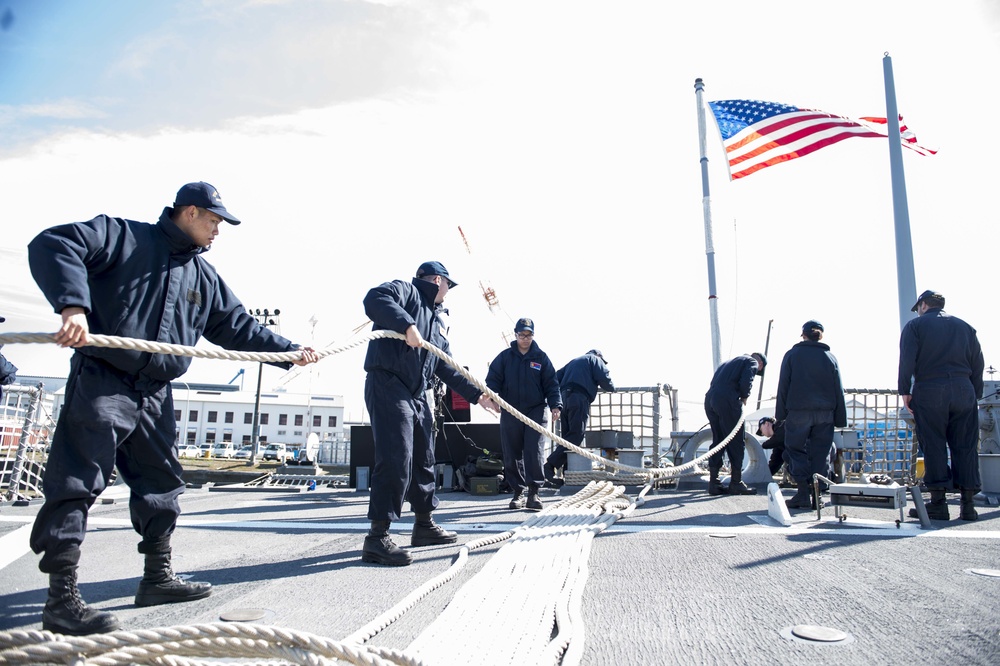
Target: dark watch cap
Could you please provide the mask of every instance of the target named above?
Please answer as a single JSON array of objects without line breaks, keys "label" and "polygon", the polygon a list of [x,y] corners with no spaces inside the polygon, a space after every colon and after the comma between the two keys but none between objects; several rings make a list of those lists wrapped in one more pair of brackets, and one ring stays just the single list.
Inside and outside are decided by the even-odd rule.
[{"label": "dark watch cap", "polygon": [[441,262],[433,261],[421,263],[416,272],[415,277],[421,278],[438,275],[446,279],[450,288],[454,288],[458,284],[451,279],[447,270]]},{"label": "dark watch cap", "polygon": [[193,206],[206,209],[220,216],[231,224],[236,225],[240,224],[241,220],[232,214],[226,209],[216,188],[205,182],[195,182],[186,184],[180,188],[175,198],[174,207]]},{"label": "dark watch cap", "polygon": [[2,323],[6,321],[5,318],[6,317],[0,316],[0,323]]},{"label": "dark watch cap", "polygon": [[802,329],[804,333],[809,331],[813,329],[817,329],[821,331],[821,332],[825,330],[823,326],[819,321],[815,320],[809,320],[803,324]]},{"label": "dark watch cap", "polygon": [[533,321],[529,318],[520,318],[516,323],[514,328],[515,334],[523,331],[528,331],[534,334],[534,326]]},{"label": "dark watch cap", "polygon": [[946,298],[938,292],[931,290],[925,290],[918,298],[916,302],[911,309],[911,312],[916,312],[918,307],[921,302],[927,299],[935,299],[943,302]]}]

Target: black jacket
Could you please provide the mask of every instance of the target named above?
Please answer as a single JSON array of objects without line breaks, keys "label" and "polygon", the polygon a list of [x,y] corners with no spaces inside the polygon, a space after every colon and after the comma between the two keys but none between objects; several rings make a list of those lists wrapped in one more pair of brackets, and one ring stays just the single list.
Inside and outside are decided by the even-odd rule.
[{"label": "black jacket", "polygon": [[585,354],[572,360],[557,372],[557,379],[562,390],[571,390],[580,391],[586,395],[591,403],[595,400],[598,388],[602,388],[607,391],[614,392],[615,388],[606,364],[602,358],[594,354]]},{"label": "black jacket", "polygon": [[722,363],[715,372],[711,381],[709,390],[706,395],[719,398],[734,397],[741,399],[749,398],[753,380],[757,373],[759,363],[752,355],[742,355]]},{"label": "black jacket", "polygon": [[808,340],[803,340],[792,347],[785,355],[782,361],[777,392],[775,418],[779,421],[785,421],[790,410],[833,411],[834,426],[843,427],[847,425],[845,398],[837,360],[825,343]]},{"label": "black jacket", "polygon": [[954,377],[968,377],[973,385],[977,399],[983,397],[984,383],[984,358],[975,328],[958,318],[950,315],[940,308],[928,309],[923,315],[907,322],[902,331],[900,341],[900,356],[898,376],[898,390],[901,395],[911,395],[913,382]]},{"label": "black jacket", "polygon": [[762,443],[762,449],[775,449],[773,448],[783,449],[785,445],[785,429],[783,420],[773,424],[773,430],[774,434],[769,438]]},{"label": "black jacket", "polygon": [[[370,290],[364,299],[365,312],[373,322],[373,330],[388,330],[403,333],[413,324],[425,340],[450,355],[450,345],[442,318],[443,306],[434,303],[438,290],[437,285],[414,277],[411,282],[400,280],[384,283]],[[363,368],[369,372],[379,370],[387,372],[398,378],[414,398],[419,398],[432,384],[432,377],[436,375],[454,390],[475,405],[483,393],[455,370],[424,349],[409,347],[404,341],[396,339],[374,339],[369,344]]]},{"label": "black jacket", "polygon": [[520,354],[516,340],[491,362],[485,382],[488,387],[519,411],[526,414],[531,410],[547,403],[550,409],[561,409],[562,403],[559,384],[554,367],[546,353],[533,341],[529,349],[525,354]]},{"label": "black jacket", "polygon": [[[52,227],[36,236],[28,245],[29,264],[33,277],[57,314],[70,305],[84,308],[91,333],[127,337],[193,347],[201,337],[226,349],[250,352],[287,352],[299,347],[258,324],[202,255],[208,249],[194,246],[191,240],[170,218],[171,208],[165,208],[157,223],[149,224],[101,215],[89,221]],[[183,375],[190,365],[191,357],[87,346],[75,350],[79,353],[100,359],[128,375],[141,375],[161,384]],[[288,369],[291,363],[272,363]]]}]

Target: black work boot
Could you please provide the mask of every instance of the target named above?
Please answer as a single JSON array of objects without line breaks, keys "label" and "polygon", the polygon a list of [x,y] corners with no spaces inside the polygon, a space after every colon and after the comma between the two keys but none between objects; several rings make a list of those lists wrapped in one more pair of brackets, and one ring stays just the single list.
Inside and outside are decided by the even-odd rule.
[{"label": "black work boot", "polygon": [[974,498],[978,491],[974,489],[961,489],[960,519],[968,521],[975,521],[979,517],[974,505]]},{"label": "black work boot", "polygon": [[[944,489],[930,489],[931,500],[925,504],[926,511],[929,519],[936,520],[950,520],[950,516],[947,505],[946,495]],[[908,513],[910,517],[918,518],[919,516],[916,508],[911,508]]]},{"label": "black work boot", "polygon": [[944,489],[930,489],[931,500],[926,507],[929,518],[936,520],[950,520],[950,516],[947,504],[946,493]]},{"label": "black work boot", "polygon": [[187,582],[177,577],[171,568],[171,550],[168,542],[150,543],[144,541],[139,543],[139,551],[145,555],[144,574],[138,586],[134,602],[136,606],[143,607],[172,603],[187,602],[211,596],[212,586],[208,582]]},{"label": "black work boot", "polygon": [[372,563],[394,566],[407,566],[413,561],[409,553],[396,546],[389,535],[390,521],[372,521],[369,533],[365,538],[362,555],[362,561]]},{"label": "black work boot", "polygon": [[803,482],[797,482],[797,491],[790,499],[785,501],[786,507],[792,509],[806,509],[815,508],[811,484],[807,481]]},{"label": "black work boot", "polygon": [[709,468],[710,473],[710,477],[708,485],[708,494],[712,496],[716,496],[724,494],[728,494],[728,490],[724,487],[723,487],[719,481],[719,476],[720,468]]},{"label": "black work boot", "polygon": [[528,490],[528,495],[526,503],[526,508],[531,511],[540,511],[543,509],[543,505],[538,496],[538,489],[531,486]]},{"label": "black work boot", "polygon": [[81,597],[77,587],[77,576],[75,568],[64,572],[49,574],[49,583],[48,598],[42,612],[42,628],[47,631],[70,636],[83,636],[96,633],[108,633],[119,629],[119,621],[113,614],[88,607]]},{"label": "black work boot", "polygon": [[509,504],[509,509],[513,510],[517,510],[525,508],[526,502],[523,490],[519,488],[514,490],[513,498],[511,500]]},{"label": "black work boot", "polygon": [[457,542],[457,533],[448,531],[436,524],[433,520],[430,513],[422,514],[418,512],[415,516],[415,521],[411,539],[411,546],[416,547],[435,545],[443,545]]},{"label": "black work boot", "polygon": [[728,490],[728,493],[732,495],[757,495],[757,488],[752,488],[743,483],[741,478],[742,472],[740,469],[732,470],[731,478]]},{"label": "black work boot", "polygon": [[564,480],[555,476],[555,469],[552,463],[546,462],[543,466],[543,473],[548,485],[555,488],[559,488],[563,486],[565,482]]}]

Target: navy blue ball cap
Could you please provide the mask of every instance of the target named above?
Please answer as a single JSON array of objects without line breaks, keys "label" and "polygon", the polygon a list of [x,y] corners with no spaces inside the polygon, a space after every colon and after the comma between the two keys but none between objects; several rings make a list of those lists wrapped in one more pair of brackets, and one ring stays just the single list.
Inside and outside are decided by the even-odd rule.
[{"label": "navy blue ball cap", "polygon": [[600,350],[592,349],[587,352],[587,354],[596,356],[602,359],[605,364],[610,364],[605,358]]},{"label": "navy blue ball cap", "polygon": [[5,317],[1,316],[0,317],[0,323],[2,323],[6,321]]},{"label": "navy blue ball cap", "polygon": [[941,293],[931,290],[926,290],[921,293],[917,300],[911,309],[911,312],[916,312],[920,303],[927,299],[935,299],[944,302],[945,298]]},{"label": "navy blue ball cap", "polygon": [[440,275],[446,279],[450,289],[458,285],[453,281],[444,265],[436,261],[429,261],[421,264],[417,269],[415,277],[420,278],[431,276]]},{"label": "navy blue ball cap", "polygon": [[763,424],[769,421],[772,425],[776,423],[775,418],[766,416],[759,419],[758,424],[758,428],[756,432],[756,436],[763,436],[762,429]]},{"label": "navy blue ball cap", "polygon": [[802,329],[803,333],[807,332],[813,329],[817,329],[822,332],[825,330],[823,326],[819,321],[815,320],[809,320],[803,324]]},{"label": "navy blue ball cap", "polygon": [[520,318],[516,323],[514,328],[515,334],[523,331],[528,331],[534,334],[534,326],[533,321],[529,318]]},{"label": "navy blue ball cap", "polygon": [[754,352],[753,354],[760,357],[762,363],[757,371],[757,375],[763,375],[764,369],[768,362],[766,357],[763,353],[759,352]]},{"label": "navy blue ball cap", "polygon": [[204,182],[194,182],[183,185],[175,196],[174,207],[193,206],[206,209],[218,215],[231,224],[238,225],[242,221],[226,209],[216,188],[208,183]]}]

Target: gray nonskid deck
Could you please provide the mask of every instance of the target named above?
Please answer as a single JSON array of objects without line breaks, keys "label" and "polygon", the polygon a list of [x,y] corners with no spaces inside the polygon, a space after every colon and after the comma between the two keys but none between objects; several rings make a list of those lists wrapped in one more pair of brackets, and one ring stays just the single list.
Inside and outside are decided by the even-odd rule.
[{"label": "gray nonskid deck", "polygon": [[[980,507],[980,521],[939,523],[945,529],[923,530],[911,519],[896,529],[897,511],[849,508],[847,521],[838,524],[829,508],[818,523],[813,512],[796,512],[793,526],[783,528],[766,518],[767,496],[708,497],[697,483],[679,490],[653,491],[631,517],[612,526],[595,539],[583,601],[587,632],[583,663],[720,663],[769,664],[821,658],[824,664],[996,663],[1000,650],[998,627],[1000,579],[969,574],[972,569],[1000,569],[1000,508]],[[366,527],[367,494],[348,490],[234,493],[189,490],[182,498],[184,513],[174,539],[174,570],[214,584],[213,596],[193,603],[143,608],[131,605],[142,563],[128,516],[127,496],[94,507],[80,571],[81,591],[91,605],[117,613],[124,628],[137,629],[218,621],[223,614],[245,608],[264,611],[261,622],[341,640],[450,566],[458,549],[456,545],[414,549],[414,564],[395,569],[361,563],[360,548]],[[24,549],[25,533],[39,505],[0,510],[0,539],[7,564],[0,571],[0,630],[39,628],[47,581],[37,569],[37,557]],[[436,520],[459,532],[460,544],[516,527],[530,514],[506,509],[509,496],[482,497],[443,492]],[[456,579],[435,591],[370,642],[404,650],[448,603],[456,588],[472,577],[499,545],[476,550]],[[839,644],[806,643],[781,636],[789,627],[807,623],[846,631],[851,639]],[[483,627],[455,627],[454,641],[474,641]],[[392,530],[398,544],[408,545],[409,513]]]}]

